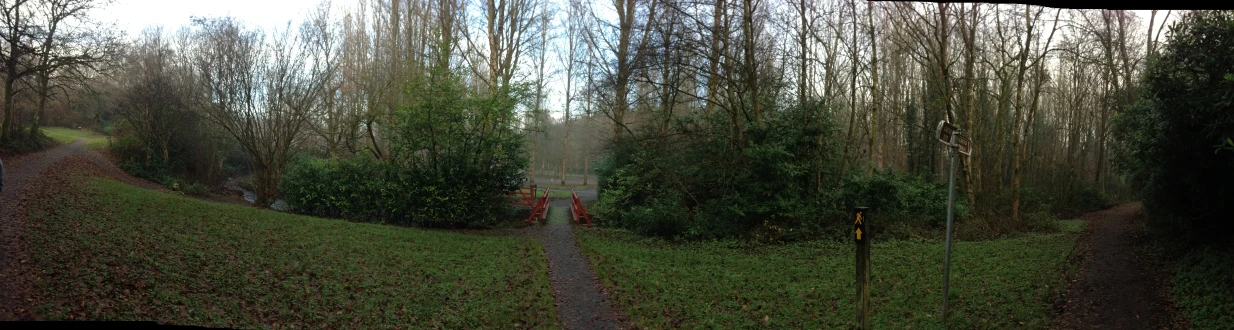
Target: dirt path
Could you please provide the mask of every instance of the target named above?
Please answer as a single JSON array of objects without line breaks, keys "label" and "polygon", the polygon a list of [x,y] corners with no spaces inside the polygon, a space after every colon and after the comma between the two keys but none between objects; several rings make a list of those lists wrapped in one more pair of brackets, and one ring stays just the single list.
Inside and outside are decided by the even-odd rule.
[{"label": "dirt path", "polygon": [[535,235],[544,246],[548,261],[550,283],[553,288],[556,306],[561,327],[565,329],[619,329],[628,328],[620,312],[603,292],[587,258],[579,250],[569,219],[568,199],[552,202],[546,223],[534,229]]},{"label": "dirt path", "polygon": [[156,184],[130,177],[99,153],[85,148],[85,140],[78,140],[71,144],[35,153],[7,159],[5,163],[4,191],[0,193],[0,321],[29,319],[33,318],[26,303],[29,301],[32,287],[30,263],[24,232],[26,225],[24,217],[26,204],[32,202],[25,193],[30,183],[35,181],[47,170],[69,157],[79,156],[99,165],[113,178],[132,185],[152,189],[162,189]]},{"label": "dirt path", "polygon": [[1140,250],[1143,242],[1143,227],[1137,224],[1143,221],[1139,203],[1128,203],[1107,210],[1084,214],[1081,218],[1089,223],[1088,229],[1080,238],[1080,247],[1084,252],[1080,272],[1076,274],[1066,295],[1059,303],[1061,309],[1052,326],[1057,329],[1170,329],[1176,326],[1161,275]]}]

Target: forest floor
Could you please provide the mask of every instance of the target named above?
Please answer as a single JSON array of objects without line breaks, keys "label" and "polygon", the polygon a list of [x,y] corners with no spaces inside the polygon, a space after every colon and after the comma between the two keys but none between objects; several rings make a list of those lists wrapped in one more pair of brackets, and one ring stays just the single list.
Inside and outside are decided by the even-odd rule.
[{"label": "forest floor", "polygon": [[1127,203],[1105,210],[1085,214],[1080,218],[1089,224],[1079,240],[1077,250],[1084,252],[1075,254],[1080,266],[1078,273],[1069,275],[1070,289],[1055,302],[1055,319],[1052,326],[1057,329],[1184,329],[1189,327],[1169,300],[1169,289],[1165,280],[1167,273],[1153,266],[1157,261],[1145,251],[1146,244],[1151,244],[1147,238],[1139,203]]}]

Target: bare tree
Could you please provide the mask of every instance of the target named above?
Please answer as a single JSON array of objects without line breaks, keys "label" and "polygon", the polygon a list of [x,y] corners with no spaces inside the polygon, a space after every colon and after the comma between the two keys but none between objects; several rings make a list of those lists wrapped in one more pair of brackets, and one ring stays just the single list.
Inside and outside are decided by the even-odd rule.
[{"label": "bare tree", "polygon": [[29,0],[0,0],[0,25],[4,26],[0,34],[0,41],[6,45],[0,54],[0,58],[3,62],[4,90],[3,119],[0,123],[0,143],[7,142],[12,134],[21,126],[16,124],[14,108],[14,99],[19,90],[17,84],[20,80],[37,72],[37,67],[30,62],[29,55],[33,54],[36,50],[32,40],[36,38],[31,16],[34,16],[32,5]]},{"label": "bare tree", "polygon": [[616,28],[614,32],[589,34],[593,40],[589,41],[594,44],[604,44],[609,52],[613,54],[615,62],[615,67],[601,66],[607,76],[612,77],[613,85],[613,104],[607,113],[614,124],[613,129],[613,138],[617,138],[631,131],[626,125],[625,114],[631,108],[629,96],[631,78],[634,73],[634,68],[647,56],[646,47],[652,31],[649,27],[654,26],[658,9],[658,0],[651,0],[647,7],[646,15],[641,26],[636,26],[639,1],[635,0],[613,0],[618,19],[616,26],[609,24],[609,30]]},{"label": "bare tree", "polygon": [[[349,110],[343,102],[342,89],[345,79],[341,70],[327,70],[322,78],[320,110],[313,111],[315,119],[309,127],[324,143],[325,152],[337,158],[348,148],[344,147],[357,137],[359,123],[355,112]],[[321,3],[310,15],[302,27],[301,32],[311,48],[311,58],[315,61],[337,67],[342,65],[341,60],[343,47],[337,23],[331,16],[331,4],[327,1]]]},{"label": "bare tree", "polygon": [[30,138],[34,139],[39,133],[40,120],[44,112],[48,98],[52,96],[53,88],[59,87],[63,89],[70,84],[78,85],[86,79],[84,71],[91,71],[100,69],[97,65],[107,62],[111,44],[109,31],[89,26],[88,13],[98,5],[99,0],[45,0],[40,6],[41,11],[37,17],[40,30],[39,41],[35,46],[33,54],[35,58],[35,69],[37,104],[31,123]]},{"label": "bare tree", "polygon": [[[169,161],[169,145],[182,120],[189,112],[187,95],[190,91],[176,76],[175,53],[169,41],[165,39],[161,28],[145,30],[131,52],[124,59],[126,68],[121,76],[121,89],[115,111],[128,122],[140,140],[149,147],[161,151],[162,158],[158,161],[165,163]],[[147,162],[151,161],[147,152]]]},{"label": "bare tree", "polygon": [[565,65],[565,80],[563,124],[563,131],[561,161],[561,184],[566,185],[567,159],[572,125],[571,116],[571,107],[576,96],[574,86],[575,65],[579,60],[577,56],[580,45],[581,29],[585,28],[583,18],[583,3],[578,0],[571,0],[567,12],[565,28],[565,49],[564,56],[558,60]]},{"label": "bare tree", "polygon": [[248,31],[232,18],[216,19],[197,19],[194,23],[199,29],[194,61],[195,66],[206,88],[206,103],[202,107],[208,117],[234,137],[248,156],[254,172],[254,181],[257,205],[265,207],[277,196],[283,170],[294,152],[293,146],[298,142],[303,128],[310,119],[313,105],[319,96],[326,77],[333,69],[332,64],[308,59],[311,53],[307,40],[293,37],[289,29],[279,34],[271,44],[266,44],[264,35],[258,31]]}]

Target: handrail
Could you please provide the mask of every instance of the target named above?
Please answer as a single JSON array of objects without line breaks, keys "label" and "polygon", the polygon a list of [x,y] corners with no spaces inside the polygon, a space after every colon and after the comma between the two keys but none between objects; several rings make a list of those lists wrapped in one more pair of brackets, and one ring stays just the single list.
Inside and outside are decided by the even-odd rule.
[{"label": "handrail", "polygon": [[586,212],[582,205],[581,200],[577,195],[577,192],[573,189],[571,189],[572,196],[572,200],[570,208],[572,217],[576,225],[577,224],[581,224],[579,221],[580,218],[585,219],[588,227],[593,227],[593,224],[589,216]]}]

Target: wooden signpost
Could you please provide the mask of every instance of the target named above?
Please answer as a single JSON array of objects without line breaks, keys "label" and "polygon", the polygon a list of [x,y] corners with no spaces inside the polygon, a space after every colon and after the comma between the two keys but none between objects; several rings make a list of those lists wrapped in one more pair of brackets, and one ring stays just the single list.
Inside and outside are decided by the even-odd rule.
[{"label": "wooden signpost", "polygon": [[868,226],[868,218],[866,215],[867,207],[855,207],[854,235],[856,247],[856,280],[857,302],[856,308],[857,326],[858,329],[870,329],[870,275],[869,271],[870,265],[870,246],[871,233]]}]

